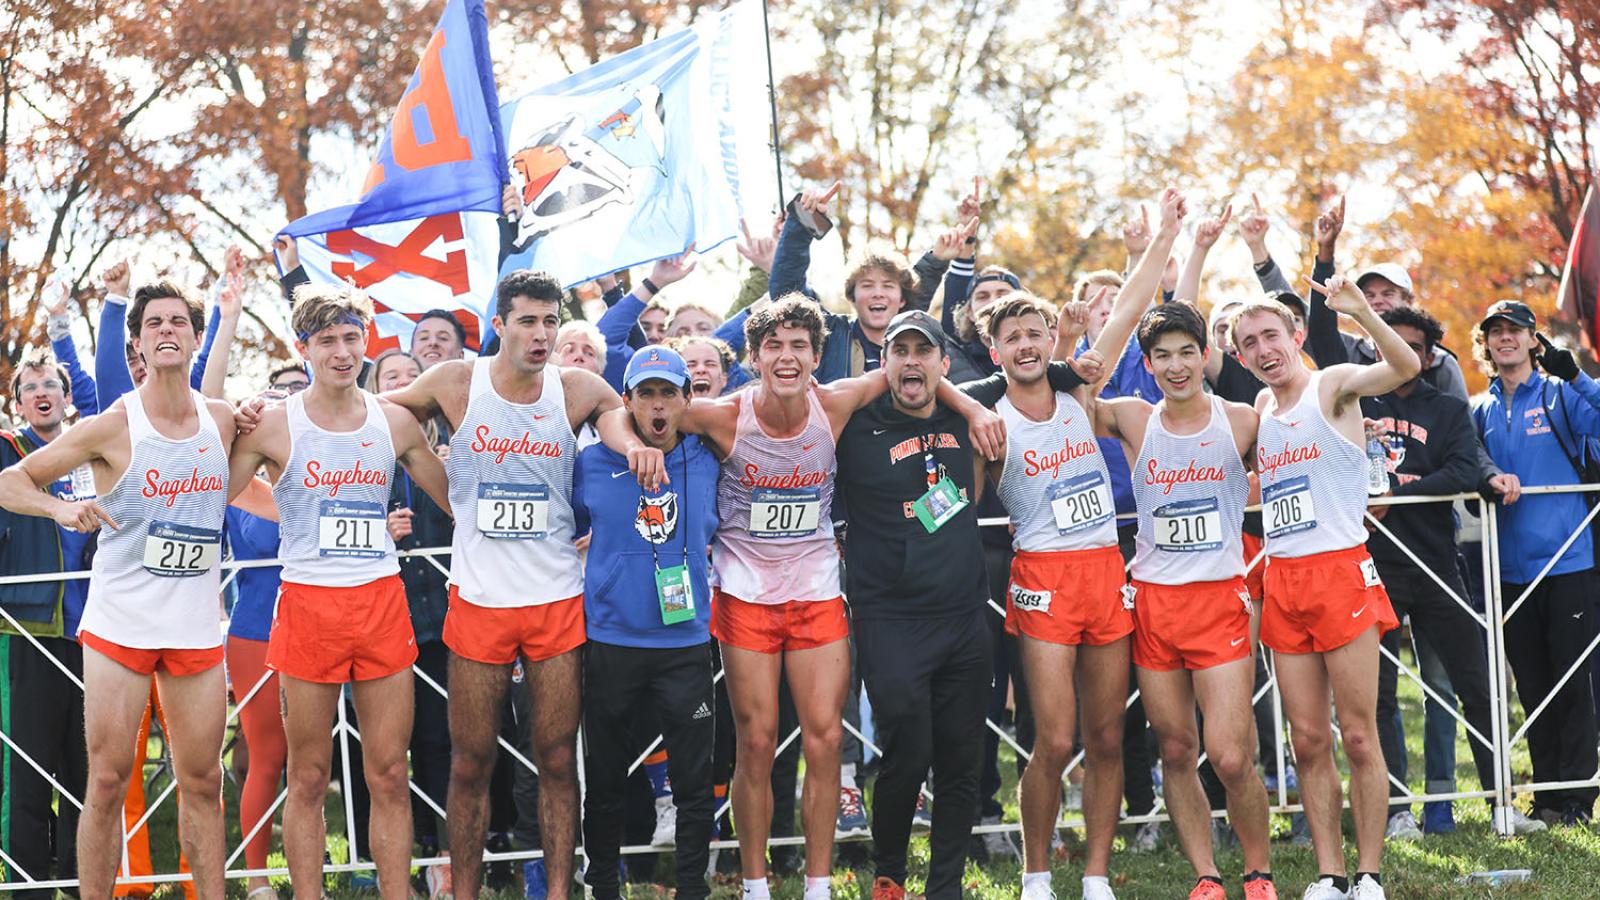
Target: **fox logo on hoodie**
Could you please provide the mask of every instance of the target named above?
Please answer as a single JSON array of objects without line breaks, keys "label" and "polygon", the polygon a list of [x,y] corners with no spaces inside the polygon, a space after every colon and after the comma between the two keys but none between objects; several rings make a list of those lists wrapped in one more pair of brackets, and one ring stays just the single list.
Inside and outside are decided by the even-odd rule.
[{"label": "fox logo on hoodie", "polygon": [[675,535],[678,522],[678,499],[675,493],[669,492],[657,497],[641,496],[638,502],[635,523],[636,530],[644,540],[654,544],[664,544]]}]

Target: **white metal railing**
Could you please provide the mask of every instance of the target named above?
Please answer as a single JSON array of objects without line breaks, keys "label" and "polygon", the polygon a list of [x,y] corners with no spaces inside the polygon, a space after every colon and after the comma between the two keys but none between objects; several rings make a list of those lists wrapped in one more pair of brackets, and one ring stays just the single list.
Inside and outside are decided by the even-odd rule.
[{"label": "white metal railing", "polygon": [[[1539,790],[1600,786],[1600,772],[1583,781],[1514,784],[1510,763],[1512,747],[1525,739],[1531,723],[1546,713],[1551,699],[1573,678],[1587,676],[1587,664],[1600,642],[1598,633],[1546,697],[1513,732],[1509,695],[1509,669],[1504,648],[1504,624],[1523,609],[1535,587],[1546,579],[1553,565],[1600,513],[1598,504],[1538,576],[1508,607],[1500,589],[1498,552],[1499,516],[1495,503],[1482,503],[1482,556],[1486,609],[1481,614],[1370,513],[1366,520],[1400,547],[1413,564],[1428,576],[1484,630],[1489,667],[1490,702],[1494,715],[1490,734],[1484,735],[1423,681],[1419,674],[1385,648],[1381,653],[1428,697],[1448,710],[1466,730],[1469,739],[1488,744],[1495,760],[1496,782],[1477,791],[1417,793],[1396,781],[1408,802],[1492,798],[1494,829],[1510,834],[1509,810],[1514,796]],[[347,844],[352,855],[357,844],[349,765],[350,740],[360,743],[360,732],[349,720],[341,702],[333,731],[345,751],[342,777]],[[155,884],[193,880],[187,872],[128,876],[127,842],[175,792],[176,782],[171,778],[133,827],[124,831],[123,868],[118,884]],[[268,826],[288,794],[283,787],[264,815],[247,830],[226,858],[227,879],[287,875],[287,868],[233,868],[251,839]],[[1285,774],[1290,760],[1274,665],[1268,665],[1268,680],[1253,694],[1252,705],[1267,696],[1273,706],[1275,768]],[[77,879],[45,879],[25,871],[0,850],[7,874],[0,891],[27,888],[76,888]],[[80,809],[82,802],[17,745],[10,735],[0,730],[0,746],[49,783],[66,802]],[[83,682],[25,631],[9,611],[0,607],[0,616],[20,633],[11,639],[27,641],[81,690]],[[1480,499],[1471,493],[1445,496],[1373,498],[1372,506],[1393,506]],[[262,701],[259,695],[272,673],[268,672],[240,696],[239,685],[232,685],[237,698],[227,717],[232,724],[245,704]],[[0,585],[89,578],[87,571],[0,577]],[[1287,779],[1280,776],[1272,805],[1273,813],[1291,813],[1303,809],[1288,796]],[[1523,495],[1600,492],[1600,485],[1524,487]],[[278,560],[223,561],[226,585],[240,569],[275,566]],[[451,553],[449,547],[401,551],[400,556],[423,558],[447,575],[435,557]],[[536,764],[516,746],[500,737],[499,746],[518,764],[537,774]],[[513,861],[540,858],[539,849],[485,854],[485,861]],[[1030,753],[996,722],[985,723],[1017,755],[1026,759]],[[324,872],[373,871],[370,860],[325,864]],[[446,688],[414,666],[420,686],[448,698]],[[1159,805],[1150,814],[1124,817],[1125,824],[1168,820]],[[446,812],[412,781],[410,787],[436,815],[444,819]],[[1017,832],[1019,824],[974,826],[973,833]],[[881,753],[864,732],[846,720],[845,728],[865,746]],[[662,741],[659,735],[629,766],[633,772]],[[796,727],[781,740],[776,753],[784,753],[801,734]],[[412,866],[446,865],[448,857],[413,858]],[[801,844],[803,835],[769,838],[772,846]],[[665,852],[656,846],[624,846],[624,854]],[[1081,751],[1068,762],[1064,778],[1084,761]],[[985,527],[1002,527],[1009,523],[1004,518],[979,520]],[[713,841],[713,848],[738,847],[735,839]],[[1082,827],[1082,817],[1062,820],[1062,827]],[[992,597],[988,605],[1003,617],[1004,606]],[[725,799],[715,813],[720,818],[731,802]],[[1262,565],[1264,554],[1258,553],[1248,568]],[[1139,695],[1135,686],[1127,701],[1130,706]]]}]

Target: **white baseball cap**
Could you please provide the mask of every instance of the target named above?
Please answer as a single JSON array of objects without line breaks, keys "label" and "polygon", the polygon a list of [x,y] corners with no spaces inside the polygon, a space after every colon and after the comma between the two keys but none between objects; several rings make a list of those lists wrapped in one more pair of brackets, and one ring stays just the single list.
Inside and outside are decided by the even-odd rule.
[{"label": "white baseball cap", "polygon": [[1415,293],[1412,280],[1405,269],[1397,263],[1387,262],[1370,266],[1359,273],[1356,278],[1356,283],[1359,288],[1370,277],[1380,277],[1399,287],[1410,295]]},{"label": "white baseball cap", "polygon": [[1210,312],[1208,324],[1209,330],[1214,333],[1219,323],[1225,320],[1233,310],[1244,304],[1240,299],[1228,299],[1214,305]]}]

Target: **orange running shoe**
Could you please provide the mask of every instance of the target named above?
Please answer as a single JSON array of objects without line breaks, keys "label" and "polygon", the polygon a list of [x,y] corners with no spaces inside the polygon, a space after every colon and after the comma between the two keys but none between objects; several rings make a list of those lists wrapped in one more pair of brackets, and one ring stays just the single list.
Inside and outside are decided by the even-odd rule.
[{"label": "orange running shoe", "polygon": [[1197,881],[1189,896],[1189,900],[1227,900],[1226,891],[1220,882],[1202,878]]},{"label": "orange running shoe", "polygon": [[1277,896],[1274,883],[1266,878],[1258,878],[1244,882],[1244,893],[1246,900],[1277,900]]},{"label": "orange running shoe", "polygon": [[906,894],[904,887],[885,876],[879,876],[874,881],[871,891],[871,900],[905,900]]}]

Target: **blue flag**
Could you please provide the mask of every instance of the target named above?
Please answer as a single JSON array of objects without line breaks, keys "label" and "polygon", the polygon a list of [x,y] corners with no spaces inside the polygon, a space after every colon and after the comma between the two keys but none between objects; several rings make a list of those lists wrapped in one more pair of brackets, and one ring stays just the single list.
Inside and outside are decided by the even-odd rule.
[{"label": "blue flag", "polygon": [[503,271],[522,267],[552,271],[569,286],[637,264],[683,252],[692,243],[700,253],[739,234],[741,218],[765,219],[775,207],[776,194],[771,155],[763,24],[757,0],[743,0],[718,13],[701,17],[693,27],[639,47],[504,104],[501,113],[506,126],[508,175],[523,204]]},{"label": "blue flag", "polygon": [[356,202],[302,217],[282,232],[296,239],[301,261],[312,281],[339,282],[349,278],[371,295],[377,316],[368,355],[408,340],[416,319],[430,309],[446,309],[463,321],[472,346],[483,330],[482,318],[496,278],[502,186],[505,169],[498,100],[488,48],[487,23],[482,0],[450,0],[401,99]]}]

